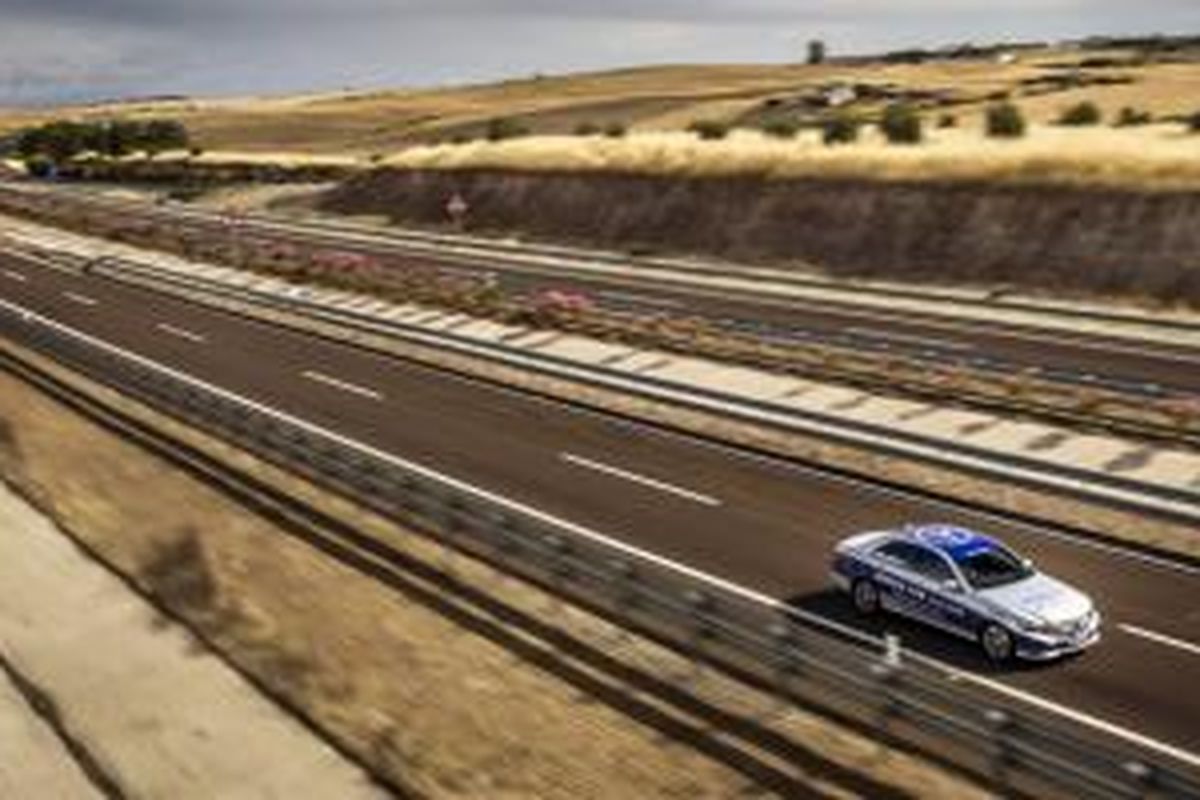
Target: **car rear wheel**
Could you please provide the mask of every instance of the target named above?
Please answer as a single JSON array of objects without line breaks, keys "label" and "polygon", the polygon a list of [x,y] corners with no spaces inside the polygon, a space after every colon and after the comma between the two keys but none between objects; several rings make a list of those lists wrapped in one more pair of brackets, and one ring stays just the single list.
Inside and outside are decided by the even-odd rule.
[{"label": "car rear wheel", "polygon": [[859,614],[867,616],[876,614],[880,608],[879,590],[871,580],[860,579],[853,584],[851,593],[854,607]]},{"label": "car rear wheel", "polygon": [[1010,632],[1001,626],[994,624],[989,624],[983,628],[980,634],[980,643],[985,654],[990,661],[997,664],[1007,662],[1013,658],[1015,650],[1015,643]]}]

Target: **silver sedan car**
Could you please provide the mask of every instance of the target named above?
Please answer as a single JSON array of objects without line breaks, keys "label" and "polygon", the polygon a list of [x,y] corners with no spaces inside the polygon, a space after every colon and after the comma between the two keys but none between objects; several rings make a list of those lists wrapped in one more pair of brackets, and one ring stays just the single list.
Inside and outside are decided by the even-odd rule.
[{"label": "silver sedan car", "polygon": [[921,525],[854,535],[840,542],[833,557],[832,576],[835,584],[849,594],[855,608],[864,615],[888,610],[979,643],[988,659],[1000,663],[1012,659],[1047,660],[1086,649],[1100,640],[1101,617],[1091,599],[1080,591],[1037,570],[1029,560],[1020,557],[996,540],[967,528],[946,525]]}]

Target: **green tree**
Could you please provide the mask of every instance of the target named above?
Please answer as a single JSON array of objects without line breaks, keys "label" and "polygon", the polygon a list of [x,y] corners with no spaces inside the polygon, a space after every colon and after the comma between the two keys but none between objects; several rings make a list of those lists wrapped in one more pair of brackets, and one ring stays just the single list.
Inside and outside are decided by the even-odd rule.
[{"label": "green tree", "polygon": [[1114,127],[1132,127],[1146,125],[1153,121],[1152,115],[1148,112],[1140,110],[1130,106],[1126,106],[1121,109],[1114,123]]},{"label": "green tree", "polygon": [[142,125],[136,121],[124,120],[115,120],[110,122],[105,126],[102,141],[101,152],[109,157],[118,158],[128,155],[138,147],[142,137]]},{"label": "green tree", "polygon": [[182,124],[174,120],[162,119],[153,119],[146,122],[142,128],[139,144],[141,149],[149,158],[163,151],[187,148],[188,142],[188,133]]},{"label": "green tree", "polygon": [[53,160],[56,164],[60,164],[73,158],[86,148],[87,129],[78,123],[67,121],[55,121],[43,127],[44,144],[41,152]]},{"label": "green tree", "polygon": [[920,116],[912,105],[901,103],[894,103],[885,108],[880,123],[880,128],[887,140],[894,144],[919,144],[923,139],[923,124]]},{"label": "green tree", "polygon": [[700,139],[711,141],[726,139],[730,131],[730,127],[727,123],[716,120],[698,120],[691,123],[688,127],[688,131],[697,135]]},{"label": "green tree", "polygon": [[985,127],[987,135],[994,138],[1021,138],[1026,134],[1027,124],[1024,115],[1015,104],[1006,102],[991,105],[987,108],[985,118]]},{"label": "green tree", "polygon": [[1083,101],[1064,110],[1059,118],[1058,123],[1065,126],[1093,126],[1102,122],[1103,116],[1101,111],[1097,105],[1090,101]]},{"label": "green tree", "polygon": [[782,139],[790,139],[795,138],[799,130],[798,124],[790,120],[782,119],[776,119],[765,122],[761,128],[765,134],[773,138]]},{"label": "green tree", "polygon": [[527,125],[518,119],[510,118],[494,118],[487,123],[485,135],[489,141],[495,142],[528,136],[531,132]]},{"label": "green tree", "polygon": [[860,123],[858,119],[847,114],[836,114],[825,119],[822,123],[822,141],[827,145],[849,144],[857,141],[860,133]]}]

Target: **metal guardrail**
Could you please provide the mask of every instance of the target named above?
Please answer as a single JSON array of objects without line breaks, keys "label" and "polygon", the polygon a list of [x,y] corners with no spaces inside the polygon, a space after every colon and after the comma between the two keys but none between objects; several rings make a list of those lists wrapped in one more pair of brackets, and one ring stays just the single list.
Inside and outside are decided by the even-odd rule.
[{"label": "metal guardrail", "polygon": [[474,339],[451,331],[435,331],[398,320],[386,320],[292,296],[287,297],[248,287],[232,287],[215,280],[176,274],[110,256],[93,261],[94,269],[118,280],[136,276],[148,282],[224,297],[234,301],[253,302],[355,330],[407,340],[579,382],[780,428],[792,430],[886,453],[1060,491],[1128,508],[1132,507],[1192,523],[1200,523],[1200,492],[1149,484],[1119,475],[1110,475],[974,446],[960,441],[949,441],[863,421],[838,418],[822,413],[679,383],[646,374],[632,375],[608,366],[585,364],[562,357]]},{"label": "metal guardrail", "polygon": [[1029,710],[1002,709],[982,704],[977,694],[918,664],[890,662],[822,628],[817,619],[781,604],[758,603],[690,570],[339,435],[125,351],[8,302],[0,301],[0,336],[44,354],[100,382],[224,438],[271,461],[332,486],[452,548],[472,552],[676,646],[702,662],[722,666],[791,701],[825,706],[887,738],[930,752],[1009,791],[1031,794],[1105,798],[1163,797],[1200,798],[1200,772],[1097,732],[1086,734],[1060,719]]}]

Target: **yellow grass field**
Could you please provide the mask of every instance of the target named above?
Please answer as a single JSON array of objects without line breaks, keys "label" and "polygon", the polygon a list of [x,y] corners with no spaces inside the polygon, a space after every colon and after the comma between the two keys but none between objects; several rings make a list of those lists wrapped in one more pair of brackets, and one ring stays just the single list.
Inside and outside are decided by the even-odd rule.
[{"label": "yellow grass field", "polygon": [[708,142],[680,132],[636,134],[624,139],[558,136],[532,137],[496,143],[482,142],[409,148],[384,163],[404,168],[447,169],[485,168],[577,172],[620,172],[691,177],[756,175],[771,179],[813,177],[888,180],[968,180],[1038,183],[1105,185],[1161,189],[1200,188],[1200,137],[1169,127],[1070,129],[1052,126],[1034,126],[1026,138],[1013,141],[991,140],[972,130],[930,131],[927,143],[917,146],[890,146],[875,132],[866,132],[859,144],[825,147],[816,132],[805,133],[793,141],[780,141],[752,131],[737,131],[724,141]]}]

